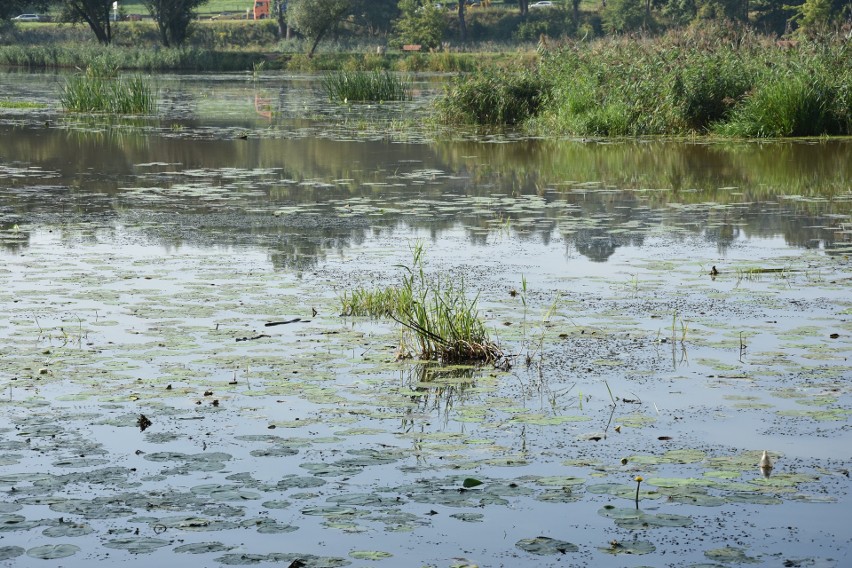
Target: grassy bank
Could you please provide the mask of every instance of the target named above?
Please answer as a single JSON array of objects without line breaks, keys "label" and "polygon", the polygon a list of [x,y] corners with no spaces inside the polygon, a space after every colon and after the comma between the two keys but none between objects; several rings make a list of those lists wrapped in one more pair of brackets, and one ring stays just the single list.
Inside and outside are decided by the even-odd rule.
[{"label": "grassy bank", "polygon": [[[728,27],[701,31],[673,32],[657,39],[604,39],[589,43],[570,43],[544,51],[540,67],[529,73],[504,72],[496,77],[484,74],[459,78],[439,104],[439,115],[444,122],[483,125],[523,123],[531,131],[586,136],[622,136],[712,134],[740,137],[774,137],[852,134],[852,47],[841,36],[780,48],[773,39]],[[505,108],[520,111],[507,119],[488,109]]]},{"label": "grassy bank", "polygon": [[104,47],[91,42],[76,44],[38,45],[14,45],[0,46],[0,67],[14,67],[32,69],[67,68],[84,68],[94,60],[125,70],[166,71],[188,70],[213,72],[252,71],[262,62],[265,70],[314,71],[387,71],[410,72],[472,72],[486,65],[501,68],[511,67],[520,59],[536,60],[535,51],[520,55],[516,52],[508,53],[395,53],[376,54],[375,49],[344,52],[324,52],[309,58],[299,51],[220,50],[192,47],[170,49],[123,46]]}]

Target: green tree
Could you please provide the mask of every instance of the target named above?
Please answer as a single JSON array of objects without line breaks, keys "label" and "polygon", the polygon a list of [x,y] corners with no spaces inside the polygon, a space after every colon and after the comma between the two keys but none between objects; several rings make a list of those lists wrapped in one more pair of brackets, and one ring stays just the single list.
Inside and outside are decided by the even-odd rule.
[{"label": "green tree", "polygon": [[353,14],[355,23],[366,31],[368,35],[372,36],[389,33],[392,28],[393,21],[397,19],[400,14],[400,10],[398,6],[398,0],[354,0]]},{"label": "green tree", "polygon": [[208,2],[208,0],[143,0],[143,3],[157,24],[161,42],[166,47],[173,47],[180,46],[188,36],[190,29],[190,25],[196,16],[196,10],[199,6]]},{"label": "green tree", "polygon": [[272,0],[271,6],[272,18],[274,18],[277,24],[277,28],[278,39],[290,39],[290,26],[288,25],[287,16],[289,2],[286,0]]},{"label": "green tree", "polygon": [[711,20],[734,20],[747,22],[749,8],[748,0],[696,0],[697,17],[700,19]]},{"label": "green tree", "polygon": [[797,7],[794,18],[799,26],[799,32],[806,35],[826,30],[837,21],[842,20],[844,16],[844,8],[846,13],[845,17],[852,17],[852,7],[848,4],[844,6],[840,0],[805,0],[803,4]]},{"label": "green tree", "polygon": [[459,1],[457,11],[459,24],[460,42],[465,43],[467,39],[467,30],[465,18],[465,7],[466,5],[464,1]]},{"label": "green tree", "polygon": [[62,19],[71,22],[86,22],[100,43],[108,46],[112,40],[111,11],[114,0],[58,0]]},{"label": "green tree", "polygon": [[601,16],[604,29],[609,33],[623,33],[641,29],[646,21],[646,10],[644,0],[609,0],[606,5],[602,10]]},{"label": "green tree", "polygon": [[676,26],[682,26],[688,24],[694,20],[697,14],[696,0],[670,0],[662,6],[662,14]]},{"label": "green tree", "polygon": [[803,0],[752,0],[749,7],[753,24],[760,30],[766,33],[773,33],[779,35],[783,34],[787,29],[790,21],[795,15],[797,6],[801,4]]},{"label": "green tree", "polygon": [[446,31],[447,22],[441,9],[437,7],[432,0],[400,0],[398,5],[401,11],[401,17],[395,22],[394,33],[397,43],[402,44],[419,44],[428,48],[434,48],[439,47]]},{"label": "green tree", "polygon": [[350,14],[353,6],[351,0],[290,0],[287,9],[287,18],[289,23],[304,36],[313,42],[307,54],[309,58],[313,57],[317,47],[324,37],[339,24],[343,17]]}]

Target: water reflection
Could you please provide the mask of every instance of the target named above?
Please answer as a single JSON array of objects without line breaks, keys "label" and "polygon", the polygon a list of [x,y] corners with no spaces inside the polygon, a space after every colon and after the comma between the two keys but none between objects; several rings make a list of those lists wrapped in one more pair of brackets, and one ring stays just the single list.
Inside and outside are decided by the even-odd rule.
[{"label": "water reflection", "polygon": [[[378,124],[364,117],[387,110],[366,109],[351,123],[339,119],[321,135],[299,135],[297,124],[325,124],[316,117],[349,112],[344,108],[320,104],[315,82],[272,86],[243,78],[224,95],[210,96],[216,83],[193,76],[171,85],[163,98],[171,109],[162,120],[134,122],[56,117],[47,124],[0,118],[0,222],[5,227],[76,222],[129,226],[155,242],[179,247],[182,243],[221,246],[247,244],[267,247],[276,266],[305,271],[331,250],[341,250],[370,238],[374,231],[425,230],[435,239],[447,230],[464,229],[470,244],[483,246],[507,233],[516,239],[563,240],[569,259],[577,254],[605,263],[621,247],[644,247],[648,236],[664,231],[673,239],[699,239],[714,244],[722,256],[734,244],[745,239],[782,237],[789,246],[849,252],[852,166],[852,140],[709,144],[680,141],[595,141],[498,139],[403,142],[386,132],[378,139],[362,134]],[[13,251],[26,245],[26,239],[1,239],[0,246]],[[315,112],[311,119],[297,116],[299,109]],[[243,120],[234,109],[247,111]]]}]

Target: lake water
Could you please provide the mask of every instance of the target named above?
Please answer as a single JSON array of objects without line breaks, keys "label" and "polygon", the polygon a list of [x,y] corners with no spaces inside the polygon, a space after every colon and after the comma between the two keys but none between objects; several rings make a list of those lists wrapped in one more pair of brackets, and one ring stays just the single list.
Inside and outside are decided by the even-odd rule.
[{"label": "lake water", "polygon": [[[715,566],[754,561],[769,566],[846,566],[852,562],[849,481],[852,399],[852,140],[737,141],[532,139],[510,132],[485,134],[428,127],[429,107],[446,78],[415,76],[412,102],[341,106],[326,101],[317,77],[272,75],[156,76],[160,103],[156,117],[122,118],[65,114],[58,103],[64,75],[10,73],[0,76],[0,321],[0,560],[24,567],[60,557],[63,566],[163,564],[323,566]],[[425,245],[425,271],[431,281],[463,284],[508,360],[501,366],[447,366],[396,357],[406,334],[391,320],[341,317],[341,297],[355,289],[399,285],[417,242]],[[1,108],[8,101],[44,103],[36,109]],[[775,464],[770,471],[757,468],[764,449]]]}]

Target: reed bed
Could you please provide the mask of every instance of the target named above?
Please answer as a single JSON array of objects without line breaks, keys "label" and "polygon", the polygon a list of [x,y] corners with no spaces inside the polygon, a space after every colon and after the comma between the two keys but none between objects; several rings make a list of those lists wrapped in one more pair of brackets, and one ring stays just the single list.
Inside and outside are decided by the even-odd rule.
[{"label": "reed bed", "polygon": [[341,102],[367,102],[390,101],[402,101],[410,99],[411,83],[408,79],[386,71],[343,71],[327,75],[323,81],[323,87],[330,99]]},{"label": "reed bed", "polygon": [[523,124],[530,132],[584,136],[630,136],[707,134],[734,137],[778,137],[852,134],[852,46],[839,35],[782,47],[774,40],[734,26],[672,32],[658,38],[607,38],[588,43],[569,43],[543,49],[540,62],[534,70],[512,71],[504,70],[482,75],[462,77],[450,87],[436,109],[443,122],[482,125]]},{"label": "reed bed", "polygon": [[496,126],[519,124],[537,114],[549,91],[549,84],[536,72],[516,72],[492,70],[480,74],[459,76],[452,84],[446,96],[437,102],[437,109],[440,120],[446,123],[457,123]]},{"label": "reed bed", "polygon": [[68,79],[60,96],[61,104],[66,111],[77,112],[119,114],[152,114],[156,109],[156,100],[155,95],[148,81],[138,75],[125,78],[119,77],[115,68],[90,66],[84,74],[75,75]]},{"label": "reed bed", "polygon": [[83,68],[95,60],[108,60],[118,68],[126,70],[160,71],[181,70],[206,71],[238,71],[251,70],[254,63],[265,59],[263,54],[247,52],[225,52],[189,47],[169,49],[161,49],[149,47],[127,47],[111,46],[107,48],[97,45],[84,43],[40,46],[26,45],[16,45],[0,46],[0,66],[21,67],[32,69],[61,68]]}]

